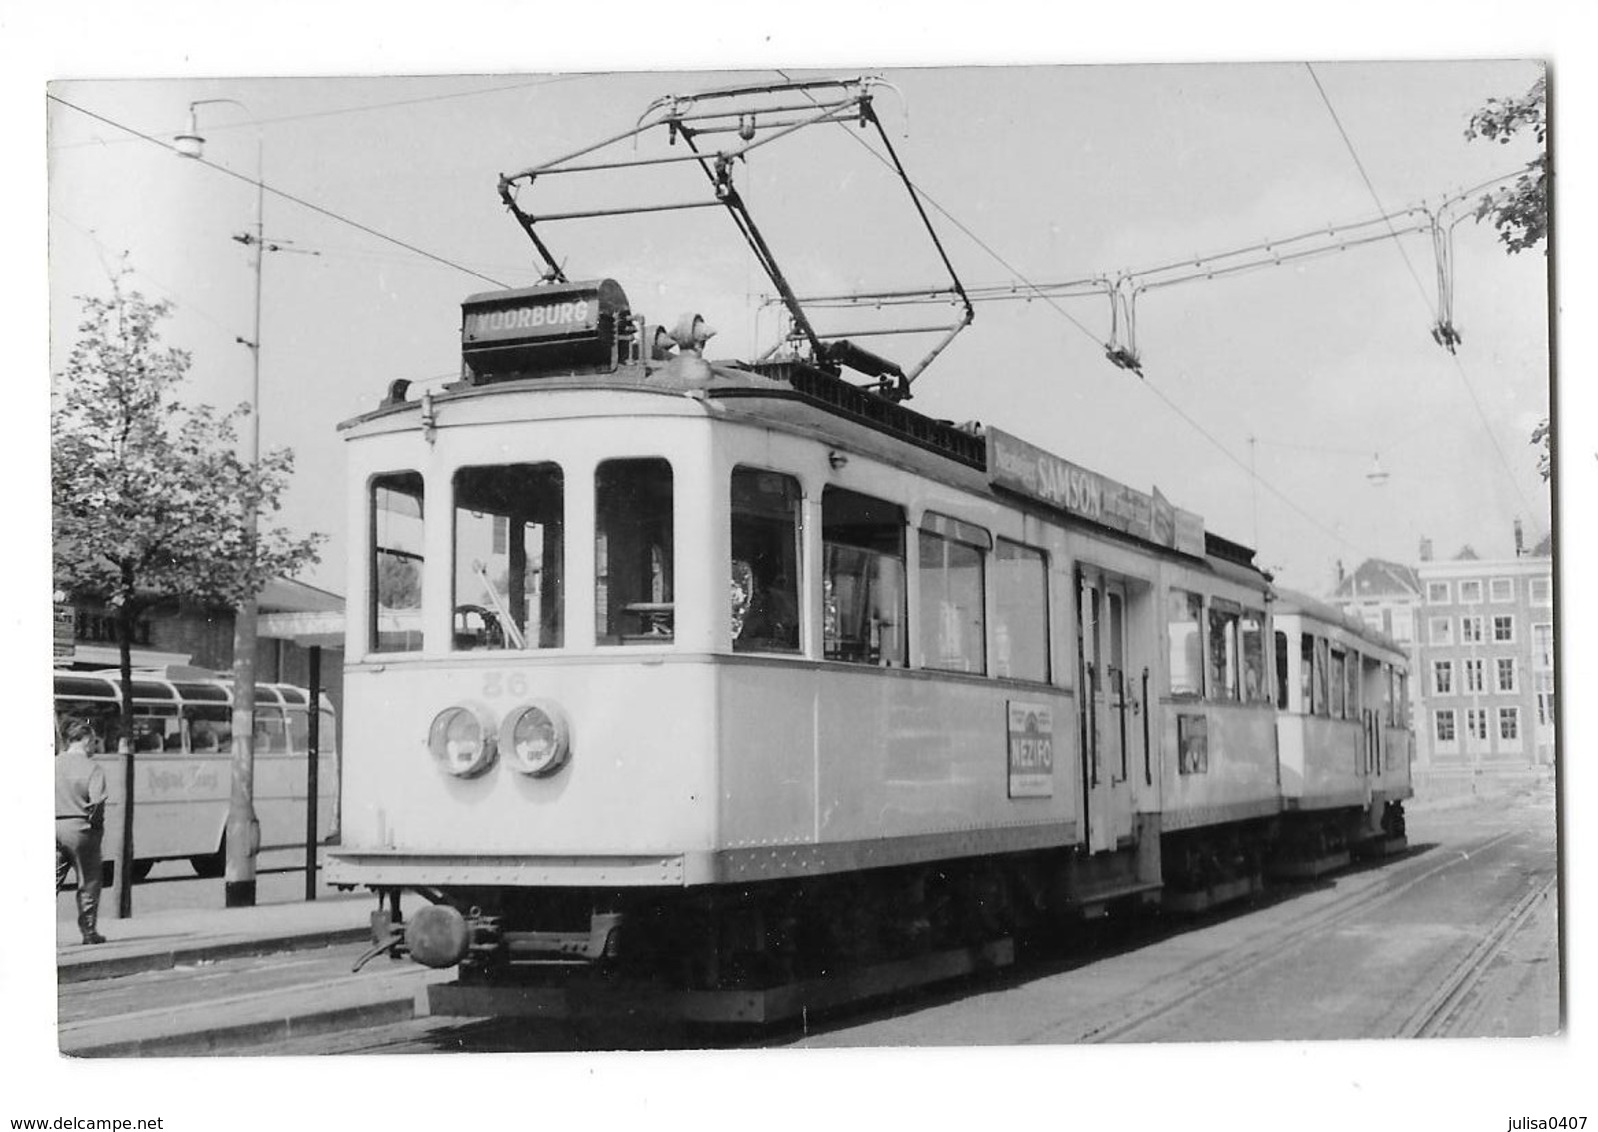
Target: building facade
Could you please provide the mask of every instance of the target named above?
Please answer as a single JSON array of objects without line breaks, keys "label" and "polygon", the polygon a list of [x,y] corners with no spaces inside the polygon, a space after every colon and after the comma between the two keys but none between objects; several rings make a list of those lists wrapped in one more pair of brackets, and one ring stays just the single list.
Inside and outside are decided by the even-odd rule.
[{"label": "building facade", "polygon": [[[1327,601],[1346,614],[1358,618],[1371,628],[1385,633],[1401,646],[1408,656],[1411,675],[1410,728],[1418,735],[1422,724],[1421,698],[1425,692],[1416,673],[1420,672],[1419,642],[1416,626],[1423,603],[1422,585],[1413,567],[1378,559],[1368,559],[1350,574],[1343,574],[1339,565],[1339,582]],[[1425,755],[1417,742],[1416,761],[1422,763]]]},{"label": "building facade", "polygon": [[1551,765],[1554,757],[1555,721],[1554,617],[1552,556],[1537,552],[1512,559],[1485,560],[1468,556],[1445,562],[1422,562],[1416,570],[1423,600],[1416,614],[1417,667],[1412,684],[1417,690],[1416,747],[1432,765],[1499,766]]}]

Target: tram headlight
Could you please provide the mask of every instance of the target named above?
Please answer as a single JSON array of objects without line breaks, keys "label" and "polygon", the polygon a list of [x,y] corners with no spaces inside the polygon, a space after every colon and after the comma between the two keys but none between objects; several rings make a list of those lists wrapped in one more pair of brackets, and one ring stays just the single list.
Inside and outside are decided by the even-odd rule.
[{"label": "tram headlight", "polygon": [[428,742],[429,750],[441,769],[457,777],[470,778],[482,773],[492,764],[496,751],[496,737],[492,722],[481,710],[463,706],[453,706],[442,711],[435,717],[430,728]]},{"label": "tram headlight", "polygon": [[510,765],[522,773],[536,777],[553,775],[569,760],[571,751],[569,723],[562,709],[551,700],[536,700],[512,710],[500,728],[500,744]]}]

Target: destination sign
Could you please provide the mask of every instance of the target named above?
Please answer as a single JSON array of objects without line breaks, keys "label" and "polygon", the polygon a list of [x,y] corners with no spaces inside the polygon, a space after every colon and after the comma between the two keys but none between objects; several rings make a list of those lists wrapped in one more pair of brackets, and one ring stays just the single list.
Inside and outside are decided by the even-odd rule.
[{"label": "destination sign", "polygon": [[556,283],[470,295],[463,304],[461,328],[463,356],[471,383],[541,376],[614,371],[618,363],[619,337],[631,323],[627,298],[615,280],[604,279],[586,282]]},{"label": "destination sign", "polygon": [[548,335],[566,335],[592,333],[597,329],[598,303],[587,298],[534,300],[524,299],[514,304],[464,311],[463,343],[471,344],[517,340]]},{"label": "destination sign", "polygon": [[992,484],[1042,502],[1087,521],[1151,543],[1201,557],[1205,554],[1203,517],[1172,506],[1157,489],[1149,495],[1074,464],[998,429],[987,429],[989,479]]}]

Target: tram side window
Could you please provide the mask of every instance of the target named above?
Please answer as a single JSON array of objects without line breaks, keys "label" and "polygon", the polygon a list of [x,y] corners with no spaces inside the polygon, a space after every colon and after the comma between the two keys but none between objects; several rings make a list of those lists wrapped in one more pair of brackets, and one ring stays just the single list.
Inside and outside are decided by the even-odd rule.
[{"label": "tram side window", "polygon": [[399,472],[374,478],[371,491],[371,605],[369,617],[371,647],[374,652],[415,651],[422,647],[421,619],[423,558],[423,479],[417,472]]},{"label": "tram side window", "polygon": [[1211,698],[1235,702],[1239,697],[1239,630],[1240,614],[1237,607],[1228,602],[1214,600],[1209,611],[1209,662],[1208,673]]},{"label": "tram side window", "polygon": [[822,496],[823,577],[822,582],[824,655],[825,659],[882,666],[905,666],[906,660],[905,512],[899,505],[843,489],[828,487]]},{"label": "tram side window", "polygon": [[1048,608],[1048,574],[1046,557],[1041,551],[999,538],[996,542],[993,564],[995,598],[994,671],[997,676],[1044,682],[1049,681]]},{"label": "tram side window", "polygon": [[920,606],[918,666],[938,670],[981,674],[986,672],[984,582],[984,553],[991,545],[991,536],[983,529],[946,516],[929,513],[924,516],[918,535]]},{"label": "tram side window", "polygon": [[1306,634],[1302,638],[1304,709],[1307,714],[1327,716],[1329,702],[1328,679],[1329,653],[1326,639]]},{"label": "tram side window", "polygon": [[1330,714],[1333,719],[1340,719],[1345,715],[1346,663],[1345,654],[1340,650],[1333,650],[1331,654],[1330,681]]},{"label": "tram side window", "polygon": [[1362,665],[1360,654],[1350,651],[1347,655],[1345,674],[1346,679],[1345,708],[1345,717],[1352,720],[1357,720],[1361,717],[1360,676]]},{"label": "tram side window", "polygon": [[456,650],[554,648],[562,646],[564,516],[562,470],[554,463],[541,463],[461,468],[455,475],[454,581],[452,643]]},{"label": "tram side window", "polygon": [[1203,695],[1202,598],[1199,594],[1173,589],[1168,594],[1168,637],[1169,643],[1170,691],[1173,696],[1199,696]]},{"label": "tram side window", "polygon": [[674,562],[673,472],[669,462],[658,457],[606,461],[596,472],[595,580],[596,592],[596,640],[599,645],[668,644],[674,639]]},{"label": "tram side window", "polygon": [[1269,677],[1266,670],[1264,623],[1263,615],[1259,610],[1244,609],[1241,616],[1240,625],[1242,669],[1242,690],[1244,702],[1269,704],[1272,697]]},{"label": "tram side window", "polygon": [[1274,633],[1275,651],[1275,674],[1276,678],[1275,701],[1278,710],[1287,711],[1289,698],[1288,651],[1288,635],[1283,631],[1277,629]]},{"label": "tram side window", "polygon": [[731,638],[734,651],[768,651],[795,652],[799,651],[799,606],[802,530],[802,492],[798,481],[791,476],[740,466],[731,473]]}]

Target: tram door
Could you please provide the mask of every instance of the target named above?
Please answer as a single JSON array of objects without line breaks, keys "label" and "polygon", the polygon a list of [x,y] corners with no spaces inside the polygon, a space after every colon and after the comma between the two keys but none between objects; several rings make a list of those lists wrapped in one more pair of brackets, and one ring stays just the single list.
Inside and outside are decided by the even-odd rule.
[{"label": "tram door", "polygon": [[1084,772],[1086,783],[1088,838],[1090,852],[1114,850],[1121,838],[1131,836],[1133,804],[1129,770],[1134,692],[1127,684],[1126,661],[1127,652],[1126,591],[1124,582],[1093,570],[1079,572],[1077,595]]}]

